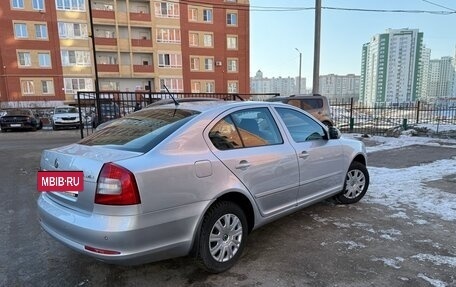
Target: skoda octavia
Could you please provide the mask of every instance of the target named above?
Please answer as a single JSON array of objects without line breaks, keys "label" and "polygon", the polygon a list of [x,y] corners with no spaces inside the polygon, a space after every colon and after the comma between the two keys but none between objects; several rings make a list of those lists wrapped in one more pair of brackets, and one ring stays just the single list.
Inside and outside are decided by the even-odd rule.
[{"label": "skoda octavia", "polygon": [[80,192],[42,192],[38,200],[39,220],[42,228],[57,240],[75,250],[103,261],[118,264],[140,264],[179,256],[192,255],[207,270],[215,273],[227,270],[238,260],[245,246],[248,234],[257,228],[280,217],[330,197],[344,204],[355,203],[363,197],[369,185],[365,148],[362,142],[340,138],[340,133],[333,127],[327,127],[305,111],[286,104],[269,102],[243,102],[201,101],[159,105],[141,110],[114,121],[77,143],[44,151],[41,158],[41,171],[83,171],[84,190]]}]

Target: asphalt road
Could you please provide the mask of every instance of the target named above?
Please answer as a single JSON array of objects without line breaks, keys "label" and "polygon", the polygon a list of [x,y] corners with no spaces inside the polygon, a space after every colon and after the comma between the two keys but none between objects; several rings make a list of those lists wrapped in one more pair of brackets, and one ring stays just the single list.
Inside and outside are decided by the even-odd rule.
[{"label": "asphalt road", "polygon": [[[392,216],[394,212],[383,206],[361,202],[351,206],[336,205],[330,201],[317,204],[274,222],[250,234],[244,254],[240,261],[230,271],[216,275],[207,274],[196,266],[191,258],[180,258],[131,267],[108,265],[72,251],[54,240],[39,227],[36,212],[36,173],[38,169],[40,153],[44,149],[74,142],[80,138],[78,131],[43,131],[34,132],[0,133],[0,140],[0,243],[0,286],[414,286],[456,286],[455,264],[433,264],[427,261],[413,260],[412,254],[446,254],[450,258],[456,258],[455,222],[442,220],[427,214],[427,225],[414,225],[408,220]],[[415,157],[406,157],[396,150],[375,153],[370,156],[370,165],[392,167],[406,163],[419,164],[420,160]],[[447,149],[426,147],[426,161],[456,156],[456,149]],[[435,183],[436,186],[454,190],[455,184]],[[414,154],[423,147],[417,146]]]}]

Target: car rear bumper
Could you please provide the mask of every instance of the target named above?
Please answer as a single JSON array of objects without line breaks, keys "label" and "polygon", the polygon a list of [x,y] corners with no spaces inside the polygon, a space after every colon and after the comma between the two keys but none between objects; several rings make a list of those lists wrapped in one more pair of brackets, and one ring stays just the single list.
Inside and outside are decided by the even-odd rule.
[{"label": "car rear bumper", "polygon": [[[123,265],[134,265],[187,255],[191,248],[195,232],[200,218],[208,202],[201,202],[147,214],[114,216],[91,213],[84,213],[62,206],[43,194],[39,196],[38,203],[38,210],[39,222],[43,229],[58,241],[79,252],[88,255],[105,262]],[[100,250],[115,251],[119,254],[104,254],[87,250],[86,246]]]}]

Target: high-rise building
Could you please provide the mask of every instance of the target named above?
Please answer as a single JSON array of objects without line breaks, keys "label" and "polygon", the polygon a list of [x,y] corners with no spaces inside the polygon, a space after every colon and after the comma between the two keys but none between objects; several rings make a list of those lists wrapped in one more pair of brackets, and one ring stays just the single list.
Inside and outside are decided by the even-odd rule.
[{"label": "high-rise building", "polygon": [[454,59],[451,57],[443,57],[440,59],[434,59],[430,61],[429,77],[428,96],[427,100],[430,102],[441,102],[449,98],[453,97],[454,85],[455,72],[454,63]]},{"label": "high-rise building", "polygon": [[[130,91],[141,90],[164,91],[164,84],[173,92],[232,93],[249,93],[249,0],[196,0],[190,1],[110,0],[91,2],[87,0],[37,0],[31,1],[11,0],[0,2],[0,24],[2,28],[0,34],[0,101],[2,106],[48,106],[64,102],[73,102],[77,91],[94,91],[97,80],[100,91]],[[92,38],[95,45],[94,52]]]},{"label": "high-rise building", "polygon": [[420,97],[422,79],[422,72],[420,62],[423,43],[423,33],[415,29],[388,29],[385,33],[374,35],[370,42],[363,45],[362,54],[362,62],[360,84],[360,100],[365,103],[370,104],[401,103],[405,103],[415,101]]},{"label": "high-rise building", "polygon": [[431,49],[427,48],[423,45],[423,49],[422,50],[420,63],[421,67],[421,88],[419,100],[426,101],[428,101],[429,95],[430,73],[430,67]]},{"label": "high-rise building", "polygon": [[342,75],[328,74],[330,75],[321,75],[319,78],[319,94],[323,95],[331,99],[343,100],[347,100],[351,98],[358,100],[359,96],[360,84],[360,76],[352,74]]},{"label": "high-rise building", "polygon": [[[250,92],[253,94],[274,93],[279,94],[283,96],[288,96],[294,94],[298,94],[298,85],[299,77],[294,78],[292,77],[271,77],[273,78],[264,77],[262,71],[258,70],[255,77],[250,78]],[[306,89],[306,78],[302,77],[301,80],[301,93],[305,93]],[[259,96],[253,96],[253,100],[263,100],[269,96]]]}]

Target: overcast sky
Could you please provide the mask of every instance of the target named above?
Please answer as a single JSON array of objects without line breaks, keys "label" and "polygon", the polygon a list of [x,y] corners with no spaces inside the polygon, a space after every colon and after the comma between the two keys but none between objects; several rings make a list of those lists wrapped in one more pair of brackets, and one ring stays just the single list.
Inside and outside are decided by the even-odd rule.
[{"label": "overcast sky", "polygon": [[[456,36],[456,0],[322,0],[322,7],[350,8],[394,10],[442,11],[455,13],[447,15],[420,12],[416,13],[402,13],[362,12],[322,9],[321,47],[320,75],[332,73],[345,75],[351,73],[360,74],[361,51],[362,45],[370,40],[373,35],[384,32],[389,28],[405,28],[418,29],[424,33],[424,44],[432,50],[431,58],[439,58],[443,56],[455,56]],[[262,70],[265,77],[290,76],[298,76],[299,66],[299,53],[296,48],[302,53],[302,77],[307,77],[308,89],[312,82],[314,27],[314,10],[304,10],[300,8],[311,8],[315,6],[315,0],[250,0],[251,15],[250,20],[250,73],[253,77],[258,70]]]}]

